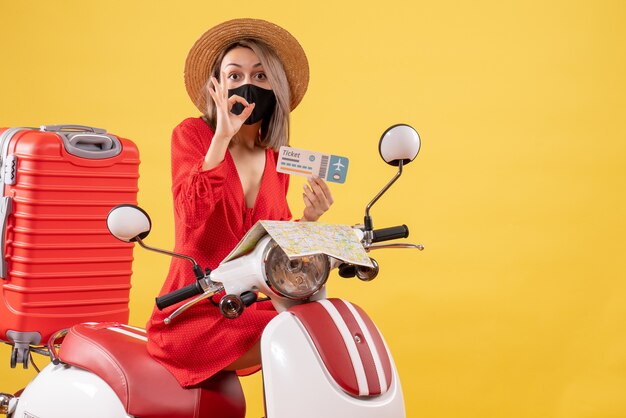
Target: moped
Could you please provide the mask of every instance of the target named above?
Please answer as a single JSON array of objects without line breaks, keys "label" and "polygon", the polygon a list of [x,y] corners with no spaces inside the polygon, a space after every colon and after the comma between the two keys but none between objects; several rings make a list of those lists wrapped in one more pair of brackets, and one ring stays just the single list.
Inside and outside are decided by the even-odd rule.
[{"label": "moped", "polygon": [[[388,348],[379,331],[364,310],[346,300],[327,298],[325,286],[331,270],[338,269],[339,275],[369,281],[376,277],[380,267],[367,253],[382,248],[424,248],[420,245],[380,242],[409,237],[407,225],[374,230],[370,209],[401,175],[403,167],[418,155],[421,139],[412,127],[401,123],[386,130],[379,143],[380,156],[389,164],[398,167],[397,173],[366,207],[363,224],[355,226],[309,223],[260,221],[224,261],[212,271],[202,268],[190,257],[151,247],[143,242],[152,227],[149,216],[137,206],[121,205],[112,209],[107,219],[108,230],[120,240],[137,243],[145,249],[189,260],[196,279],[194,283],[155,299],[158,308],[181,304],[164,322],[184,321],[184,312],[199,302],[218,294],[223,295],[215,307],[227,318],[237,318],[250,305],[257,302],[259,293],[269,297],[278,314],[264,329],[261,339],[261,354],[266,418],[304,417],[405,417],[405,408],[399,376]],[[31,351],[51,357],[51,361],[23,390],[14,395],[0,393],[0,412],[12,418],[123,417],[245,417],[245,403],[239,380],[234,372],[220,372],[199,388],[183,389],[169,372],[147,354],[145,329],[118,323],[81,323],[52,335],[46,347],[32,347]]]}]

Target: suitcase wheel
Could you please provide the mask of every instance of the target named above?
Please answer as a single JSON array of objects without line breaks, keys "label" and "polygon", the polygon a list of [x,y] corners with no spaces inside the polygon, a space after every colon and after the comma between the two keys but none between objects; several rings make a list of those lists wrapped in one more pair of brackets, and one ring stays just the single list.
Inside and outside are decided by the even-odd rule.
[{"label": "suitcase wheel", "polygon": [[30,359],[30,347],[20,347],[14,346],[11,353],[10,364],[11,368],[16,368],[17,363],[22,363],[24,369],[27,369],[29,367]]}]

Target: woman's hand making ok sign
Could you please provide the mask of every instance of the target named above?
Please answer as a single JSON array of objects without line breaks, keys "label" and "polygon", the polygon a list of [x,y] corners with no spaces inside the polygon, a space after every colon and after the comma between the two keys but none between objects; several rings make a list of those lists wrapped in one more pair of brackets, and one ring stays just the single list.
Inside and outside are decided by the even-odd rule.
[{"label": "woman's hand making ok sign", "polygon": [[[209,78],[213,87],[209,86],[208,91],[216,105],[217,120],[214,140],[221,140],[229,142],[238,131],[251,114],[255,106],[255,103],[249,103],[243,97],[236,95],[228,96],[228,89],[225,81],[221,83],[214,77]],[[230,111],[236,103],[240,103],[245,108],[238,116]],[[226,76],[224,73],[221,78],[225,80]]]}]

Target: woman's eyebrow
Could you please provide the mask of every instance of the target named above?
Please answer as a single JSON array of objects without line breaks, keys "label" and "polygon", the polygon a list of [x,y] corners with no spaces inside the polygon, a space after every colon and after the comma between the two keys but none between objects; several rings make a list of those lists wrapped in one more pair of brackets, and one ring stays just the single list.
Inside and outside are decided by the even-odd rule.
[{"label": "woman's eyebrow", "polygon": [[[225,68],[229,66],[235,66],[239,68],[242,68],[242,65],[235,63],[229,63],[224,66],[224,68]],[[263,63],[259,62],[255,64],[254,63],[253,68],[256,68],[262,66],[262,64]]]}]

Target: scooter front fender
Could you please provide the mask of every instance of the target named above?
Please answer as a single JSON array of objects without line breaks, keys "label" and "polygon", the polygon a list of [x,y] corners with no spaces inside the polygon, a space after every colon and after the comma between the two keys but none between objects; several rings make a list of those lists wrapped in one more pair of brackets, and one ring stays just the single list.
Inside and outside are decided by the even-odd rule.
[{"label": "scooter front fender", "polygon": [[[291,417],[312,418],[316,417],[405,418],[405,410],[401,386],[396,368],[386,346],[387,353],[391,362],[391,382],[386,392],[376,396],[356,396],[346,393],[330,374],[315,345],[311,336],[300,320],[293,314],[288,311],[280,314],[269,323],[262,334],[261,345],[266,413],[266,418],[284,418]],[[304,308],[309,305],[300,305]]]}]

